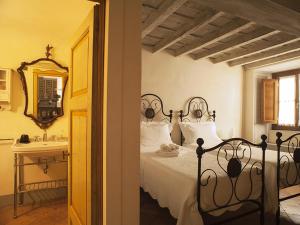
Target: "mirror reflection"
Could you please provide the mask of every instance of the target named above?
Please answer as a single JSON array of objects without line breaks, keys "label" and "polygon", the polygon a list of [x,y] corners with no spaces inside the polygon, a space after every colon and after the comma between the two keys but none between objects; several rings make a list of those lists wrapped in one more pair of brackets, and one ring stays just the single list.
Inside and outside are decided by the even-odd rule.
[{"label": "mirror reflection", "polygon": [[60,65],[52,59],[47,58],[43,58],[37,60],[30,63],[22,63],[21,67],[18,70],[21,76],[24,90],[26,97],[26,104],[24,114],[29,117],[30,117],[35,121],[37,125],[44,129],[49,127],[56,119],[64,114],[63,109],[63,102],[64,92],[68,77],[68,69]]}]

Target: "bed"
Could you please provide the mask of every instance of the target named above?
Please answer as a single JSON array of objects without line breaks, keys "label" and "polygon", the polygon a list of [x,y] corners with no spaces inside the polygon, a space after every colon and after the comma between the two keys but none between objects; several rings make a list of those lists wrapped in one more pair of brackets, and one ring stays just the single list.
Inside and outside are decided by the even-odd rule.
[{"label": "bed", "polygon": [[[218,137],[215,124],[216,116],[216,110],[210,111],[206,100],[201,97],[192,97],[187,102],[185,109],[180,111],[179,118],[180,118],[181,134],[181,142],[183,146],[196,151],[198,146],[195,140],[189,138],[190,134],[185,131],[185,127],[182,127],[182,123],[189,123],[198,124],[192,126],[202,126],[196,128],[204,131],[195,133],[194,136],[203,137],[206,143],[206,149],[217,145],[223,141]],[[287,173],[291,178],[297,176],[296,169],[292,170],[289,168],[294,168],[292,153],[281,151],[280,152],[266,149],[265,154],[265,212],[274,214],[278,211],[277,206],[279,202],[277,194],[277,179],[279,179],[281,184],[287,183]],[[258,161],[262,159],[263,153],[260,148],[253,146],[251,151],[238,151],[241,155],[241,159],[245,161],[249,160],[254,161]],[[291,139],[295,140],[289,145],[297,146],[299,143],[295,139],[297,135],[294,136],[294,137],[285,141],[286,144]],[[277,163],[278,157],[282,158],[280,163],[281,167],[279,173],[277,173]],[[220,157],[225,157],[225,152],[219,152]],[[204,121],[212,121],[210,122],[204,122],[205,127],[200,125]],[[216,154],[216,151],[212,151],[208,154]],[[207,124],[211,125],[210,129],[207,129]],[[185,140],[184,136],[189,137]],[[292,146],[289,148],[292,152]],[[241,149],[244,146],[240,146]]]},{"label": "bed", "polygon": [[[280,202],[284,201],[300,196],[300,193],[293,194],[285,196],[284,197],[280,196],[280,190],[283,189],[292,187],[300,184],[300,133],[297,133],[291,136],[284,140],[282,140],[282,133],[278,131],[276,135],[277,137],[276,143],[277,145],[277,159],[276,157],[277,163],[277,185],[276,183],[277,191],[277,200],[276,223],[280,225]],[[284,152],[284,148],[287,148],[287,152]]]},{"label": "bed", "polygon": [[[261,143],[255,144],[242,139],[234,139],[225,141],[221,143],[213,149],[203,149],[204,140],[199,138],[197,153],[192,148],[181,147],[179,157],[161,157],[155,154],[163,140],[158,137],[146,145],[141,145],[141,165],[140,167],[141,187],[155,199],[157,200],[161,207],[165,207],[169,208],[171,215],[177,219],[177,225],[199,225],[207,223],[206,218],[212,215],[218,218],[223,218],[223,214],[228,211],[237,211],[245,202],[252,206],[250,211],[242,214],[237,213],[232,217],[218,220],[217,224],[229,221],[254,212],[260,212],[260,223],[264,224],[264,198],[262,191],[264,188],[264,176],[262,176],[264,168],[263,158],[257,161],[253,160],[244,161],[238,155],[239,145],[247,146],[247,151],[252,152],[253,147],[264,149],[266,148],[266,137],[264,136]],[[157,95],[150,94],[142,95],[142,120],[149,122],[154,121],[167,121],[172,122],[173,112],[165,113],[162,101]],[[221,157],[221,152],[225,153],[231,151],[232,155],[228,154],[227,157]],[[215,117],[214,111],[210,116]],[[196,112],[203,115],[203,111]],[[211,154],[207,152],[216,152],[216,154]],[[165,131],[162,136],[167,136]]]}]

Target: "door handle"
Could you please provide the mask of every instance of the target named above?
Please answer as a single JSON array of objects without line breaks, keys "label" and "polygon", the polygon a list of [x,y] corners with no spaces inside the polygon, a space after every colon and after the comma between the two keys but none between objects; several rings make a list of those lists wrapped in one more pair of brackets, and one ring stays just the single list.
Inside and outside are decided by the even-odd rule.
[{"label": "door handle", "polygon": [[63,152],[63,158],[64,160],[67,156],[68,157],[72,155],[68,152]]}]

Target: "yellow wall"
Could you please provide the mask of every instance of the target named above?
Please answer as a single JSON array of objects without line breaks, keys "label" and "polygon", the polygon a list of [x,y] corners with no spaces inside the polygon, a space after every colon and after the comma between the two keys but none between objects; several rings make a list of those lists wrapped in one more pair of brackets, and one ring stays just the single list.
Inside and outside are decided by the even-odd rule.
[{"label": "yellow wall", "polygon": [[[25,98],[22,86],[17,69],[23,61],[29,62],[38,58],[45,57],[45,47],[49,44],[54,46],[53,54],[53,58],[63,65],[68,66],[70,59],[69,55],[70,47],[68,42],[70,38],[92,8],[94,4],[88,1],[74,0],[59,2],[45,1],[40,5],[33,1],[24,2],[25,5],[21,5],[12,1],[6,1],[1,5],[0,18],[0,68],[9,68],[13,70],[12,77],[12,107],[11,111],[0,111],[0,139],[7,138],[19,138],[21,134],[27,133],[31,136],[42,136],[44,131],[39,128],[31,119],[23,115],[25,103]],[[11,147],[11,143],[0,143],[0,196],[12,194],[13,190],[13,155]],[[49,174],[45,175],[40,167],[34,167],[26,173],[30,175],[25,177],[27,183],[28,182],[39,179],[43,179],[62,178],[67,176],[66,165],[50,166]],[[68,116],[63,116],[56,121],[48,130],[48,138],[52,135],[64,136],[68,136]],[[65,115],[68,115],[68,84],[65,92],[64,105]],[[50,12],[51,16],[47,16]],[[23,15],[24,12],[28,12]]]},{"label": "yellow wall", "polygon": [[[1,1],[0,20],[0,67],[10,68],[16,71],[22,61],[30,61],[41,57],[45,57],[45,47],[49,44],[54,46],[53,54],[55,59],[63,65],[68,65],[70,60],[69,56],[70,48],[69,43],[70,39],[74,33],[93,7],[94,3],[89,1],[75,0],[54,1],[50,0],[44,0],[41,5],[39,1],[33,0],[19,2],[13,1]],[[18,74],[14,71],[12,82],[13,89],[12,104],[12,111],[0,111],[0,138],[14,138],[18,137],[23,133],[27,133],[30,135],[42,135],[43,131],[36,126],[30,119],[23,116],[23,112],[25,101],[21,83]],[[58,120],[48,131],[50,135],[54,134],[59,135],[67,135],[68,131],[68,122],[66,116]],[[65,101],[66,111],[69,104]],[[65,99],[69,99],[66,94]]]},{"label": "yellow wall", "polygon": [[[19,75],[16,71],[22,61],[30,61],[44,56],[44,49],[48,42],[52,44],[51,40],[44,38],[39,40],[36,37],[32,39],[27,33],[23,35],[17,32],[13,33],[12,32],[4,34],[1,31],[0,44],[0,67],[9,68],[13,69],[12,78],[12,107],[11,111],[0,111],[0,138],[19,138],[21,134],[27,133],[32,137],[37,135],[42,137],[43,131],[29,118],[24,116],[23,114],[25,103],[25,97]],[[0,144],[0,183],[2,184],[0,190],[0,196],[5,195],[12,194],[13,188],[13,155],[11,147],[11,142],[7,144]],[[29,171],[31,175],[26,177],[27,182],[42,178],[43,179],[59,178],[66,177],[66,166],[53,166],[48,175],[44,175],[39,167],[35,167]],[[68,132],[68,117],[64,116],[57,120],[48,130],[48,138],[52,135],[67,136]],[[61,46],[55,46],[54,42],[53,45],[56,47],[55,52],[55,58],[64,65],[68,65],[69,58],[67,45]],[[67,116],[68,107],[68,90],[66,90],[64,105],[65,113]],[[58,178],[57,174],[60,174]]]},{"label": "yellow wall", "polygon": [[[3,38],[0,38],[0,47],[1,51],[0,56],[0,67],[10,68],[14,70],[12,74],[12,107],[11,111],[0,111],[0,138],[18,138],[21,134],[25,133],[35,137],[37,135],[42,136],[43,132],[30,118],[24,116],[23,113],[25,105],[25,96],[22,88],[22,84],[19,78],[19,75],[16,71],[22,61],[30,61],[40,57],[43,57],[45,44],[48,40],[42,40],[39,42],[32,42],[28,41],[24,47],[19,40],[22,39],[18,36],[13,36],[10,40],[3,40]],[[68,121],[66,116],[65,116],[58,119],[48,130],[48,134],[62,135],[67,136],[68,128]],[[62,64],[67,65],[69,57],[66,53],[67,46],[61,46],[61,50],[60,54],[58,46],[56,57]],[[66,90],[65,100],[64,103],[66,113],[68,109],[68,90]],[[10,46],[20,47],[16,50]],[[6,44],[7,41],[11,44]]]}]

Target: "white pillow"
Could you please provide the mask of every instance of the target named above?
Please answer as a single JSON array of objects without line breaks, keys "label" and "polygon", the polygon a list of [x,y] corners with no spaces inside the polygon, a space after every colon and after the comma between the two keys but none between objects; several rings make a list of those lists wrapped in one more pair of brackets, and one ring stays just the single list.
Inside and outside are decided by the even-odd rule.
[{"label": "white pillow", "polygon": [[173,129],[173,124],[172,124],[169,122],[165,122],[153,121],[149,122],[141,121],[141,127],[142,125],[146,126],[144,125],[149,126],[156,126],[154,125],[162,126],[167,124],[169,129],[169,133],[171,133]]},{"label": "white pillow", "polygon": [[141,125],[141,135],[140,137],[141,145],[146,146],[159,146],[162,144],[168,144],[172,143],[171,136],[170,138],[170,133],[172,129],[169,123],[157,122],[142,122]]},{"label": "white pillow", "polygon": [[222,141],[218,136],[216,130],[216,126],[214,122],[201,122],[197,123],[185,122],[180,122],[179,125],[185,139],[184,142],[186,144],[196,144],[197,139],[199,138],[203,138],[204,142],[204,148],[208,148],[213,147],[221,143]]}]

